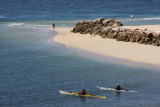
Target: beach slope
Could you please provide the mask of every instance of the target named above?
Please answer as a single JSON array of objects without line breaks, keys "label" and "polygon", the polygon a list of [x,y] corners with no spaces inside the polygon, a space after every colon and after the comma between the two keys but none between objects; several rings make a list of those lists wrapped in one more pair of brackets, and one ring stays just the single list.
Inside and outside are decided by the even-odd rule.
[{"label": "beach slope", "polygon": [[[58,42],[64,44],[73,48],[79,49],[85,51],[94,53],[102,55],[107,56],[124,59],[137,62],[150,64],[159,65],[160,65],[160,47],[150,45],[146,45],[142,44],[128,42],[116,41],[115,39],[103,38],[97,35],[84,34],[74,33],[71,32],[72,28],[57,28],[55,29],[58,33],[58,35],[54,37],[53,41]],[[133,29],[137,28],[141,29],[145,29],[147,27],[148,30],[151,30],[155,32],[160,32],[159,29],[160,29],[160,25],[149,25],[145,26],[145,25],[143,26],[125,26],[125,28]],[[156,29],[152,29],[156,27]]]}]

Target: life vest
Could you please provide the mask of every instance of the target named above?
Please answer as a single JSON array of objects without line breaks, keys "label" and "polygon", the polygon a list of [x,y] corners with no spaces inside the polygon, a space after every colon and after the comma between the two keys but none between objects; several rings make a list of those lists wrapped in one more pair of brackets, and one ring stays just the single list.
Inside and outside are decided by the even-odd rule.
[{"label": "life vest", "polygon": [[83,95],[87,94],[86,93],[85,89],[84,91],[83,89],[81,93],[79,94]]}]

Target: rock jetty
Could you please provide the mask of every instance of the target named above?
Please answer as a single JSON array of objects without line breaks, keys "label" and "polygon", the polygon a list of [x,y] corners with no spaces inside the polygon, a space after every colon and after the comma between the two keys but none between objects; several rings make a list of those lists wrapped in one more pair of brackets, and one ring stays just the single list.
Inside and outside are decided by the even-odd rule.
[{"label": "rock jetty", "polygon": [[109,19],[99,18],[99,19],[92,21],[94,20],[88,20],[76,23],[76,24],[72,31],[70,32],[84,34],[98,35],[102,37],[103,38],[107,38],[116,39],[117,41],[132,42],[136,42],[140,44],[147,44],[156,46],[160,46],[160,34],[158,34],[154,32],[148,31],[147,29],[143,30],[139,29],[125,29],[120,27],[124,25],[123,24],[117,21],[116,22],[114,18]]}]

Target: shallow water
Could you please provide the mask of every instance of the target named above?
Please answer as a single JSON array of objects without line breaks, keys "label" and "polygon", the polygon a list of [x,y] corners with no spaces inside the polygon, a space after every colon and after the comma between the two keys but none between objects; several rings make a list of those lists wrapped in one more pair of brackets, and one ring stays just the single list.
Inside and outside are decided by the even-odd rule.
[{"label": "shallow water", "polygon": [[[57,32],[48,29],[46,26],[42,26],[42,24],[47,22],[38,23],[22,22],[24,24],[16,23],[10,23],[6,22],[0,24],[0,82],[0,106],[11,106],[15,107],[20,106],[43,106],[58,106],[69,107],[82,106],[86,107],[101,106],[101,107],[106,106],[154,106],[160,106],[160,86],[158,85],[160,81],[160,74],[159,70],[153,69],[130,66],[123,65],[109,62],[92,57],[88,57],[82,53],[78,54],[76,50],[71,50],[67,48],[62,44],[54,43],[52,40],[53,36],[57,34]],[[60,95],[58,91],[60,89],[68,91],[73,92],[81,91],[81,88],[85,88],[87,92],[92,94],[108,96],[108,99],[84,98],[77,97],[73,96],[68,96]],[[131,93],[118,93],[110,91],[101,91],[96,88],[96,86],[115,87],[116,83],[118,83],[126,89],[131,90],[139,91],[139,94]]]}]

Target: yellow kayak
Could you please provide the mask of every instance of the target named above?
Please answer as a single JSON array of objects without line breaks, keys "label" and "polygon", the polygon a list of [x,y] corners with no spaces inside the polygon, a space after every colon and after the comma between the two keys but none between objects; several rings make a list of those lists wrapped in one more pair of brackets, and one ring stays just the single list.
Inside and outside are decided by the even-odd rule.
[{"label": "yellow kayak", "polygon": [[108,96],[104,96],[94,95],[89,94],[83,95],[79,95],[79,93],[73,93],[61,90],[59,90],[60,94],[72,95],[84,97],[90,97],[97,98],[101,98],[106,99],[107,97]]}]

